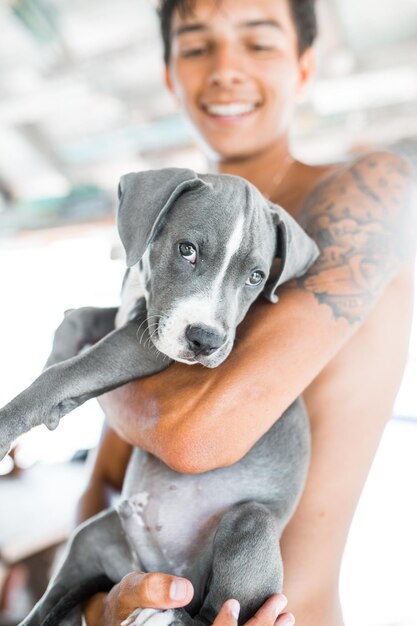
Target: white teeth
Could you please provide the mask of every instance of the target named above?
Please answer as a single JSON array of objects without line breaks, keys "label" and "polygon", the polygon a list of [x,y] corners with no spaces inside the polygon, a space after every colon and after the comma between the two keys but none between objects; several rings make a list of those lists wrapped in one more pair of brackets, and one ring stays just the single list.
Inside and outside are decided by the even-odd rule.
[{"label": "white teeth", "polygon": [[212,115],[225,116],[235,116],[245,114],[250,112],[255,109],[255,104],[247,103],[233,103],[229,104],[213,104],[205,106],[207,112]]}]

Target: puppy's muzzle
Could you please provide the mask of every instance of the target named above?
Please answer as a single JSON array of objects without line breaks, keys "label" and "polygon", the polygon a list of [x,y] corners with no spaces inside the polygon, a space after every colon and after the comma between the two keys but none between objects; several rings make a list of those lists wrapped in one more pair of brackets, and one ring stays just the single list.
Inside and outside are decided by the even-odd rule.
[{"label": "puppy's muzzle", "polygon": [[185,331],[185,335],[190,349],[196,356],[198,355],[209,356],[224,344],[226,339],[226,335],[222,335],[208,327],[196,325],[188,325]]}]

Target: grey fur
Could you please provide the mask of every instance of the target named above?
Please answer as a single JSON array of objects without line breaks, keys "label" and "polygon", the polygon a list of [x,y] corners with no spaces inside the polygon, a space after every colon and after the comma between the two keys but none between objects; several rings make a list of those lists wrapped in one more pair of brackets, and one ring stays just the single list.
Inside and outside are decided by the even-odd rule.
[{"label": "grey fur", "polygon": [[[275,302],[275,286],[304,272],[317,256],[317,247],[283,209],[266,201],[260,193],[244,179],[230,176],[197,175],[192,170],[172,169],[130,174],[121,179],[118,225],[130,269],[123,284],[122,303],[113,326],[116,309],[85,308],[69,313],[57,331],[47,367],[36,381],[0,411],[0,458],[5,454],[14,438],[40,422],[55,428],[61,417],[90,398],[134,379],[163,370],[173,359],[216,367],[230,354],[237,327],[251,304],[261,294]],[[185,475],[173,471],[157,458],[139,449],[134,450],[126,476],[121,505],[89,520],[77,530],[70,544],[65,561],[44,596],[25,621],[25,626],[39,626],[58,599],[75,584],[103,572],[116,582],[132,569],[167,571],[191,578],[196,594],[188,610],[134,615],[131,622],[138,626],[146,619],[147,625],[211,623],[226,598],[235,596],[242,604],[241,620],[247,619],[271,593],[282,588],[283,573],[278,540],[297,503],[306,474],[309,455],[308,422],[302,404],[298,399],[237,464],[197,475]],[[186,328],[198,324],[201,331],[196,337],[224,337],[221,347],[199,346],[187,339]],[[266,275],[255,287],[248,281],[262,272]],[[75,626],[80,620],[76,610],[66,620]],[[193,243],[184,253],[183,241]],[[282,258],[276,269],[276,253]]]},{"label": "grey fur", "polygon": [[122,176],[118,187],[119,206],[117,223],[120,237],[126,251],[126,258],[128,267],[135,265],[142,257],[146,248],[154,237],[166,213],[180,194],[187,190],[198,188],[206,184],[191,170],[179,168],[172,168],[138,173],[132,173]]}]

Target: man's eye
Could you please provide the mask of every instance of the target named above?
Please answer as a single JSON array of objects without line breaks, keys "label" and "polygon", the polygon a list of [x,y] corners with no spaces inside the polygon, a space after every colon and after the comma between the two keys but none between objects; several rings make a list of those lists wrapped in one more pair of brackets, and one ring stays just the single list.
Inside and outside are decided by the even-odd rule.
[{"label": "man's eye", "polygon": [[207,48],[205,47],[195,47],[193,48],[185,49],[181,51],[180,55],[184,58],[196,57],[201,56],[206,52]]},{"label": "man's eye", "polygon": [[179,245],[179,251],[182,257],[187,260],[187,261],[193,265],[196,263],[197,253],[196,247],[192,244],[189,242],[184,242]]},{"label": "man's eye", "polygon": [[268,45],[264,44],[254,44],[256,43],[252,44],[251,43],[250,48],[254,51],[262,52],[265,51],[269,51],[273,50],[273,46]]},{"label": "man's eye", "polygon": [[252,286],[256,286],[260,285],[263,280],[265,276],[263,272],[257,270],[252,272],[246,281],[246,284]]}]

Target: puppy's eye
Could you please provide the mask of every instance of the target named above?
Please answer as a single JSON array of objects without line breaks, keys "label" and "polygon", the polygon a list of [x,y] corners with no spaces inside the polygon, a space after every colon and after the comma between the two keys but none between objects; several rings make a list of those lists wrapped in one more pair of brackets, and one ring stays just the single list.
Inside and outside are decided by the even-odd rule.
[{"label": "puppy's eye", "polygon": [[193,265],[196,263],[197,254],[196,247],[192,244],[188,242],[184,242],[179,245],[179,251],[182,257],[186,259],[187,261]]},{"label": "puppy's eye", "polygon": [[246,284],[252,286],[258,286],[263,280],[265,276],[263,272],[257,270],[252,272],[246,281]]}]

